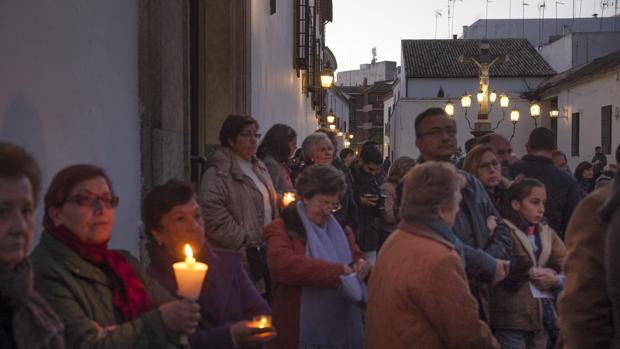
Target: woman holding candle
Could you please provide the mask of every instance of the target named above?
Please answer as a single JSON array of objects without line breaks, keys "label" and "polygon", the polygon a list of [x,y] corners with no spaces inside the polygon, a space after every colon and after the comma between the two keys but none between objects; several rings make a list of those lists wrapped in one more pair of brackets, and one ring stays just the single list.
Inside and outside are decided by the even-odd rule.
[{"label": "woman holding candle", "polygon": [[401,205],[401,222],[382,247],[369,282],[369,293],[366,317],[365,337],[368,349],[403,348],[437,349],[442,348],[476,349],[499,348],[488,326],[479,319],[479,311],[477,302],[470,292],[463,264],[463,245],[452,229],[458,211],[465,180],[450,163],[426,162],[412,168],[403,179],[403,197]]},{"label": "woman holding candle", "polygon": [[350,230],[341,226],[331,213],[340,206],[340,199],[345,191],[345,179],[343,173],[331,166],[312,165],[303,170],[296,182],[296,189],[300,199],[293,205],[289,205],[279,218],[265,228],[264,234],[268,247],[268,263],[273,282],[273,322],[280,335],[270,344],[269,348],[350,348],[357,349],[363,347],[361,309],[343,296],[340,276],[355,273],[362,281],[366,278],[370,265],[363,259]]},{"label": "woman holding candle", "polygon": [[289,161],[297,147],[297,137],[296,133],[290,126],[282,124],[276,124],[268,130],[257,151],[257,157],[263,161],[268,170],[277,193],[281,196],[285,192],[289,192],[293,191],[293,184],[291,180],[291,171],[289,167]]},{"label": "woman holding candle", "polygon": [[[249,321],[258,315],[271,315],[271,309],[257,291],[243,268],[243,255],[236,251],[212,248],[205,239],[203,219],[193,190],[190,184],[172,179],[165,184],[157,186],[144,197],[142,208],[142,217],[149,240],[146,246],[151,262],[148,270],[161,284],[171,292],[175,292],[178,287],[171,267],[173,263],[184,260],[184,245],[189,244],[194,253],[195,261],[208,264],[208,272],[197,301],[201,307],[201,318],[198,329],[190,338],[190,345],[195,348],[233,348],[254,345],[271,340],[275,335],[274,329],[264,324],[262,328],[252,328]],[[258,333],[266,336],[257,337]]]},{"label": "woman holding candle", "polygon": [[200,316],[198,303],[186,300],[176,300],[141,267],[138,261],[125,251],[109,250],[107,246],[111,233],[118,199],[115,195],[109,178],[102,168],[91,165],[74,165],[61,170],[53,179],[45,196],[44,233],[32,256],[38,289],[56,311],[65,324],[65,339],[67,347],[94,348],[166,348],[178,346],[180,334],[191,334],[197,326]]},{"label": "woman holding candle", "polygon": [[278,215],[276,203],[277,195],[266,167],[256,156],[258,133],[258,122],[249,115],[230,115],[224,122],[220,130],[219,139],[221,144],[210,161],[201,183],[199,198],[205,220],[205,231],[207,239],[213,247],[239,251],[243,253],[256,286],[262,294],[267,294],[270,288],[266,262],[265,248],[262,233],[263,227]]},{"label": "woman holding candle", "polygon": [[27,255],[34,234],[34,210],[36,206],[40,183],[40,170],[33,158],[22,148],[13,144],[0,142],[0,348],[7,349],[60,349],[64,348],[64,335],[62,322],[53,310],[34,288],[32,267]]}]

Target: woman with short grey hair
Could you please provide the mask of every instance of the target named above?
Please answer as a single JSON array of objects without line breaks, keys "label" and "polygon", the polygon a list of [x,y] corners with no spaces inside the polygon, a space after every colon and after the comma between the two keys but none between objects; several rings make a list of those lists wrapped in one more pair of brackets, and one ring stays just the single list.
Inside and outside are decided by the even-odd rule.
[{"label": "woman with short grey hair", "polygon": [[267,245],[268,264],[273,284],[272,303],[274,327],[278,328],[278,337],[269,345],[271,349],[306,348],[362,348],[362,312],[352,299],[347,299],[343,293],[341,277],[349,276],[354,280],[365,280],[369,267],[357,245],[350,229],[341,225],[332,213],[340,207],[340,200],[346,189],[344,174],[333,166],[311,165],[303,170],[296,182],[296,188],[299,200],[285,208],[280,217],[265,228],[264,235]]},{"label": "woman with short grey hair", "polygon": [[333,156],[334,148],[332,142],[326,134],[321,132],[315,132],[305,138],[302,144],[302,152],[306,165],[313,164],[326,165],[330,165],[333,160]]}]

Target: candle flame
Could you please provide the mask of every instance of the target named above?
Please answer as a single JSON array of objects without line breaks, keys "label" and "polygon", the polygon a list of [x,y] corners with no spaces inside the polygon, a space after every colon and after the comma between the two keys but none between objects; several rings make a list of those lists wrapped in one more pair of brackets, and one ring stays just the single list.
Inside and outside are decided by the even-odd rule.
[{"label": "candle flame", "polygon": [[186,257],[189,259],[193,258],[193,253],[190,245],[189,244],[185,244],[184,248]]}]

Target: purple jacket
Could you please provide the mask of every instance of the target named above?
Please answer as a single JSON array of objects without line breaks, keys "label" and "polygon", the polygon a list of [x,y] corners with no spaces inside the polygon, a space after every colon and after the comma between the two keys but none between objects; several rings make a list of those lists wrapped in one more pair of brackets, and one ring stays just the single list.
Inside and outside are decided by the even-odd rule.
[{"label": "purple jacket", "polygon": [[[198,301],[201,308],[201,318],[198,329],[190,338],[191,347],[198,348],[213,348],[222,349],[235,348],[230,335],[230,326],[236,322],[244,320],[251,320],[253,316],[272,313],[270,307],[257,291],[246,272],[242,264],[242,256],[239,252],[212,248],[206,243],[200,255],[195,259],[207,263],[209,267]],[[177,287],[172,268],[172,264],[177,261],[170,257],[163,247],[149,242],[146,247],[151,261],[148,271],[167,289],[175,295]]]}]

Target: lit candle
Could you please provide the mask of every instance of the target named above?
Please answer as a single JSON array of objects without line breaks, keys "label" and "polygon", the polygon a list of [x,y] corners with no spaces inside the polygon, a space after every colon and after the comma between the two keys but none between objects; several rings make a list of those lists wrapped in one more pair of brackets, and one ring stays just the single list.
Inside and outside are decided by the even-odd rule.
[{"label": "lit candle", "polygon": [[[271,328],[272,326],[272,320],[271,316],[267,315],[258,315],[260,316],[255,316],[251,322],[249,322],[248,327],[255,328],[263,329],[266,328]],[[266,337],[271,335],[271,332],[266,332],[262,333],[258,333],[254,336],[261,337]]]},{"label": "lit candle", "polygon": [[185,250],[186,258],[184,262],[178,262],[173,264],[173,268],[177,284],[177,294],[183,297],[195,300],[199,298],[201,288],[208,269],[208,265],[201,262],[196,262],[189,244],[185,244]]},{"label": "lit candle", "polygon": [[285,192],[283,193],[282,202],[283,206],[286,207],[291,203],[295,201],[296,200],[296,196],[295,193],[291,192]]}]

